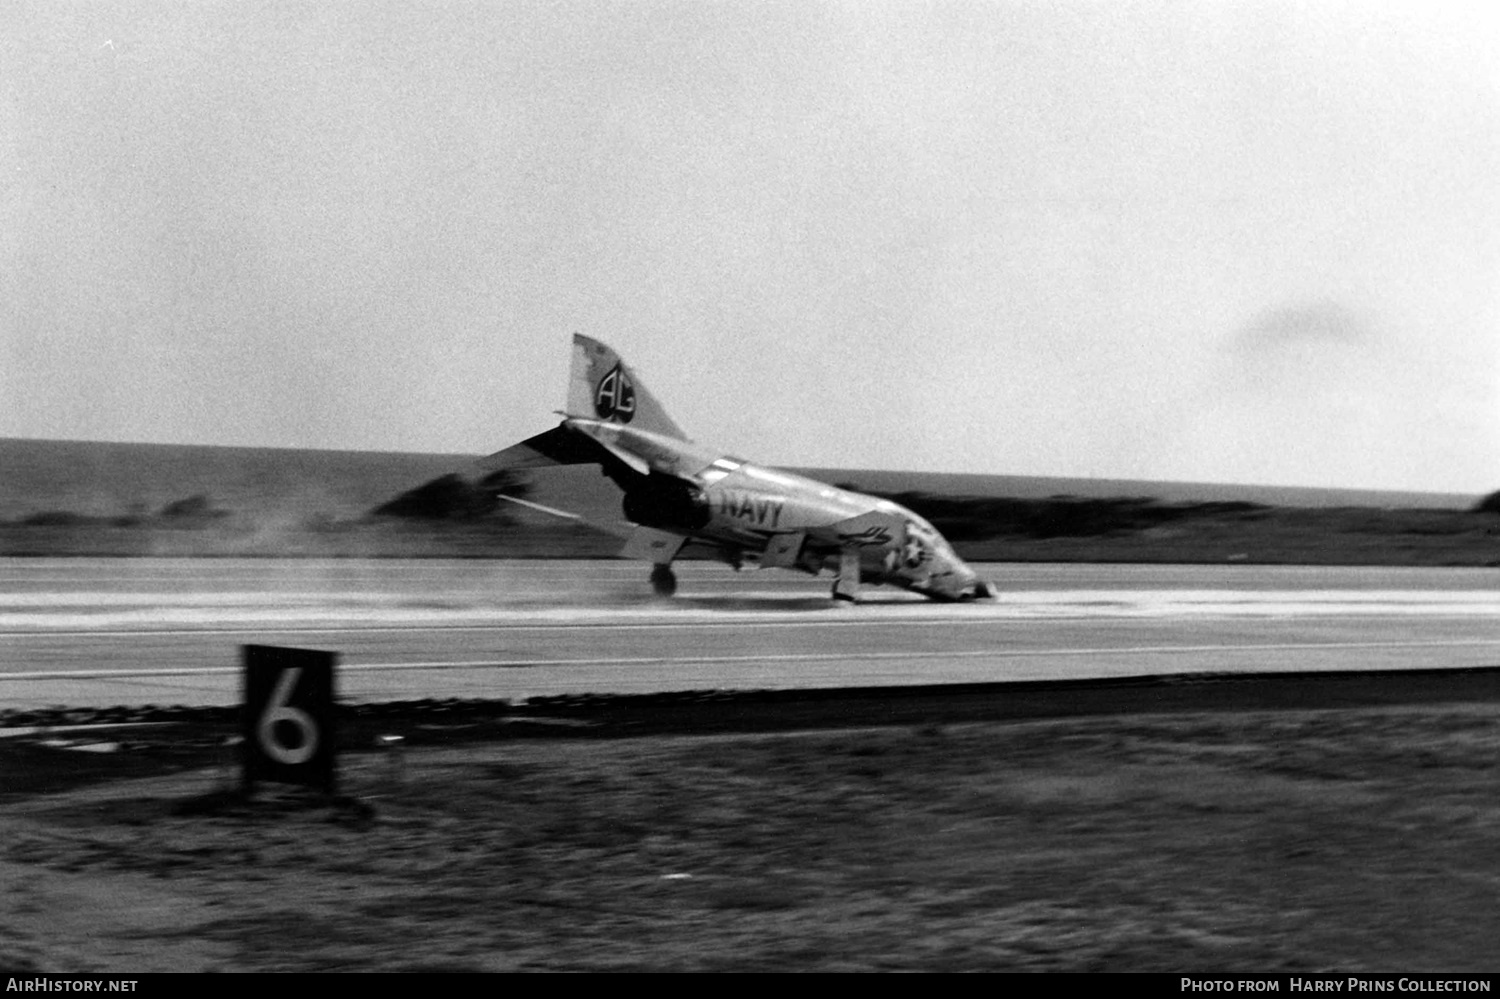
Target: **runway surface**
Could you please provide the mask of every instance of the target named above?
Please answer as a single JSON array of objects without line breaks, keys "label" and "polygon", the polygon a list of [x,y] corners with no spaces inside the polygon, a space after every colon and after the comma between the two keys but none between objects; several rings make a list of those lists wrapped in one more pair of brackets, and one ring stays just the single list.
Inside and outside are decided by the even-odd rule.
[{"label": "runway surface", "polygon": [[520,698],[561,693],[855,686],[1075,678],[1190,672],[1428,668],[1500,665],[1500,570],[1222,566],[993,565],[980,567],[1003,591],[998,601],[945,606],[897,591],[871,587],[860,606],[835,604],[827,598],[829,581],[777,571],[739,573],[710,563],[679,565],[680,593],[672,602],[650,598],[644,565],[627,562],[442,560],[0,559],[0,708],[158,704],[231,704],[237,702],[239,645],[256,643],[336,650],[341,654],[340,694],[351,700],[401,700],[428,697]]}]

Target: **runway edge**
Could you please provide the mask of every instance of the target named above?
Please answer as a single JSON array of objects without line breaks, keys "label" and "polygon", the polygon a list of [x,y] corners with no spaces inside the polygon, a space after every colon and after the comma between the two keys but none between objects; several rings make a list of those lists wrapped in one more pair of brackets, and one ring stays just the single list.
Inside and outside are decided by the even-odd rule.
[{"label": "runway edge", "polygon": [[[1309,710],[1450,703],[1500,703],[1500,666],[1462,668],[1250,673],[1188,673],[1066,680],[779,690],[693,690],[644,694],[575,694],[535,697],[516,702],[502,699],[429,699],[377,702],[342,701],[339,712],[343,743],[356,742],[369,730],[386,730],[406,724],[421,726],[422,738],[449,741],[496,736],[610,737],[644,734],[776,731],[888,725],[913,725],[1175,712]],[[0,710],[0,736],[55,729],[145,725],[227,731],[239,722],[238,706],[144,706]]]}]

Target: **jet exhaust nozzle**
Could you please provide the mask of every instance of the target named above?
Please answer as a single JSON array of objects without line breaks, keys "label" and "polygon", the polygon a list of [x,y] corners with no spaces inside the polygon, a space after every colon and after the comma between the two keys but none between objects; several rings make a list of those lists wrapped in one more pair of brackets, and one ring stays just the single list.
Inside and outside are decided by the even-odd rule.
[{"label": "jet exhaust nozzle", "polygon": [[664,529],[698,530],[708,524],[712,515],[709,501],[701,489],[676,479],[653,474],[626,492],[623,502],[623,511],[627,519],[642,526]]}]

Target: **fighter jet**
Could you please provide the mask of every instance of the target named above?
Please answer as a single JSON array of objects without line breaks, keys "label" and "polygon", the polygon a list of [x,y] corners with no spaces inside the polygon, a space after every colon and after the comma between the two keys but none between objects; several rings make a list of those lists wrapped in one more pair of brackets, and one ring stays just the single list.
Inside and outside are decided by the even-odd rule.
[{"label": "fighter jet", "polygon": [[[624,492],[623,555],[652,562],[651,583],[659,596],[673,596],[678,583],[670,566],[688,544],[704,547],[734,567],[784,568],[813,574],[833,570],[832,598],[857,601],[862,583],[893,585],[945,602],[994,597],[994,587],[963,562],[940,533],[922,517],[895,503],[733,457],[690,441],[634,372],[613,349],[598,341],[575,333],[567,403],[560,426],[495,453],[479,464],[488,469],[526,469],[550,465],[595,464]],[[562,516],[577,516],[516,498],[516,502]]]}]

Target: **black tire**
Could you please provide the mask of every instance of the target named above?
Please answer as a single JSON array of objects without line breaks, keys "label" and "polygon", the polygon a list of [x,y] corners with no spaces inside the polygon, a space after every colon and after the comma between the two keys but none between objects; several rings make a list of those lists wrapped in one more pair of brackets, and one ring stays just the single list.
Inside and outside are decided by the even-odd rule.
[{"label": "black tire", "polygon": [[654,567],[651,573],[650,581],[657,596],[667,598],[672,597],[677,589],[677,579],[670,566],[660,565]]}]

